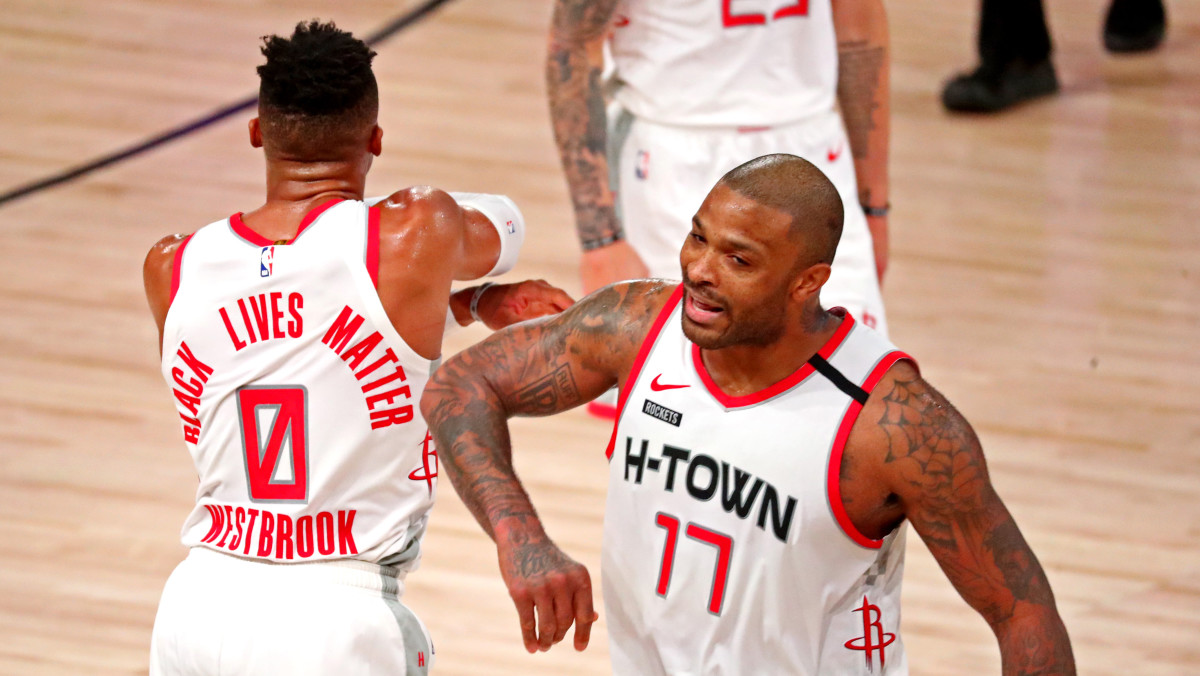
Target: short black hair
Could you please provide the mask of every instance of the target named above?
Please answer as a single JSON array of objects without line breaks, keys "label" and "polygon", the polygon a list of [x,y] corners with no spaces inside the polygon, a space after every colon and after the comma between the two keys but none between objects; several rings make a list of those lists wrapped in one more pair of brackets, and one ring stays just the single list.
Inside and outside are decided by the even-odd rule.
[{"label": "short black hair", "polygon": [[371,65],[375,53],[362,41],[330,22],[325,23],[315,20],[298,23],[290,37],[264,36],[261,51],[267,61],[256,69],[260,78],[259,113],[268,152],[275,150],[304,159],[309,156],[325,156],[331,150],[359,138],[367,127],[373,127],[378,116],[378,87]]},{"label": "short black hair", "polygon": [[791,219],[789,238],[804,238],[810,258],[805,264],[820,262],[832,263],[843,227],[844,209],[842,199],[835,186],[815,165],[797,156],[782,153],[762,156],[746,162],[731,170],[719,182],[737,193],[758,203],[789,215]]}]

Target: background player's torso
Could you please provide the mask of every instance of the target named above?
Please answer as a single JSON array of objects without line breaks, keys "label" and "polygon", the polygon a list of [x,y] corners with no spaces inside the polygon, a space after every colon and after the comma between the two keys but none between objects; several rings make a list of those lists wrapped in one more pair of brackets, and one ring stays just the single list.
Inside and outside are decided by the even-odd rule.
[{"label": "background player's torso", "polygon": [[[839,480],[835,450],[857,411],[853,398],[808,364],[777,386],[746,397],[727,398],[710,380],[693,345],[683,336],[677,303],[633,383],[613,437],[603,552],[603,584],[615,673],[722,674],[905,673],[906,664],[898,632],[904,528],[878,542],[844,529],[831,504],[827,482]],[[862,383],[878,369],[886,369],[898,355],[887,341],[848,317],[821,354],[853,383]]]},{"label": "background player's torso", "polygon": [[196,506],[183,527],[182,542],[247,557],[279,561],[355,558],[402,567],[414,566],[435,488],[436,456],[417,406],[432,364],[414,353],[394,330],[376,294],[370,270],[378,255],[378,224],[363,203],[345,200],[314,209],[291,244],[272,244],[244,226],[239,214],[201,229],[186,244],[177,266],[178,289],[164,327],[162,371],[172,391],[199,479]]},{"label": "background player's torso", "polygon": [[617,85],[615,96],[631,113],[660,123],[714,126],[774,125],[793,121],[833,109],[836,96],[837,50],[829,0],[623,0],[618,3],[610,47]]}]

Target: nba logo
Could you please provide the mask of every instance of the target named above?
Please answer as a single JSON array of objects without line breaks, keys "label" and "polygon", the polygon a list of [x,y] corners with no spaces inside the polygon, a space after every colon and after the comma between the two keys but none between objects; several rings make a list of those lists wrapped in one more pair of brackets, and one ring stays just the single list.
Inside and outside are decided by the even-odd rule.
[{"label": "nba logo", "polygon": [[515,234],[515,226],[513,220],[506,220],[506,229],[509,234]]},{"label": "nba logo", "polygon": [[648,151],[639,150],[637,154],[637,158],[634,170],[635,176],[640,180],[645,180],[648,175],[649,155]]},{"label": "nba logo", "polygon": [[268,246],[262,248],[260,256],[260,277],[268,277],[272,275],[273,271],[273,264],[274,246]]}]

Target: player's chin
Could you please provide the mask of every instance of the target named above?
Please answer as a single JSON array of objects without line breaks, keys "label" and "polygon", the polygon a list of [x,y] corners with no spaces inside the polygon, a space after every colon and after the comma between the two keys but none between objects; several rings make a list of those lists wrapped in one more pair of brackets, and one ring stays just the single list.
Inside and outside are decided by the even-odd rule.
[{"label": "player's chin", "polygon": [[708,325],[700,325],[684,315],[682,319],[682,325],[683,331],[688,340],[703,349],[713,350],[723,347],[725,343],[724,339],[725,331],[719,327]]}]

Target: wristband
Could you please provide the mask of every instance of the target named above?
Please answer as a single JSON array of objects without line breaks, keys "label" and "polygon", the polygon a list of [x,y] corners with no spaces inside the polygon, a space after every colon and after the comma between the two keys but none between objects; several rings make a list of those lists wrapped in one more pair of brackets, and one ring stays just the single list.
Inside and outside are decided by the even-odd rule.
[{"label": "wristband", "polygon": [[481,299],[485,291],[494,285],[490,282],[485,282],[476,288],[472,296],[469,307],[471,316],[474,320],[483,324],[485,323],[478,314],[478,307]]},{"label": "wristband", "polygon": [[890,210],[890,202],[880,207],[875,207],[864,204],[860,204],[861,207],[865,215],[873,217],[886,217]]},{"label": "wristband", "polygon": [[623,239],[623,235],[619,233],[615,233],[605,237],[587,240],[581,242],[581,249],[585,252],[601,248],[614,244]]}]

